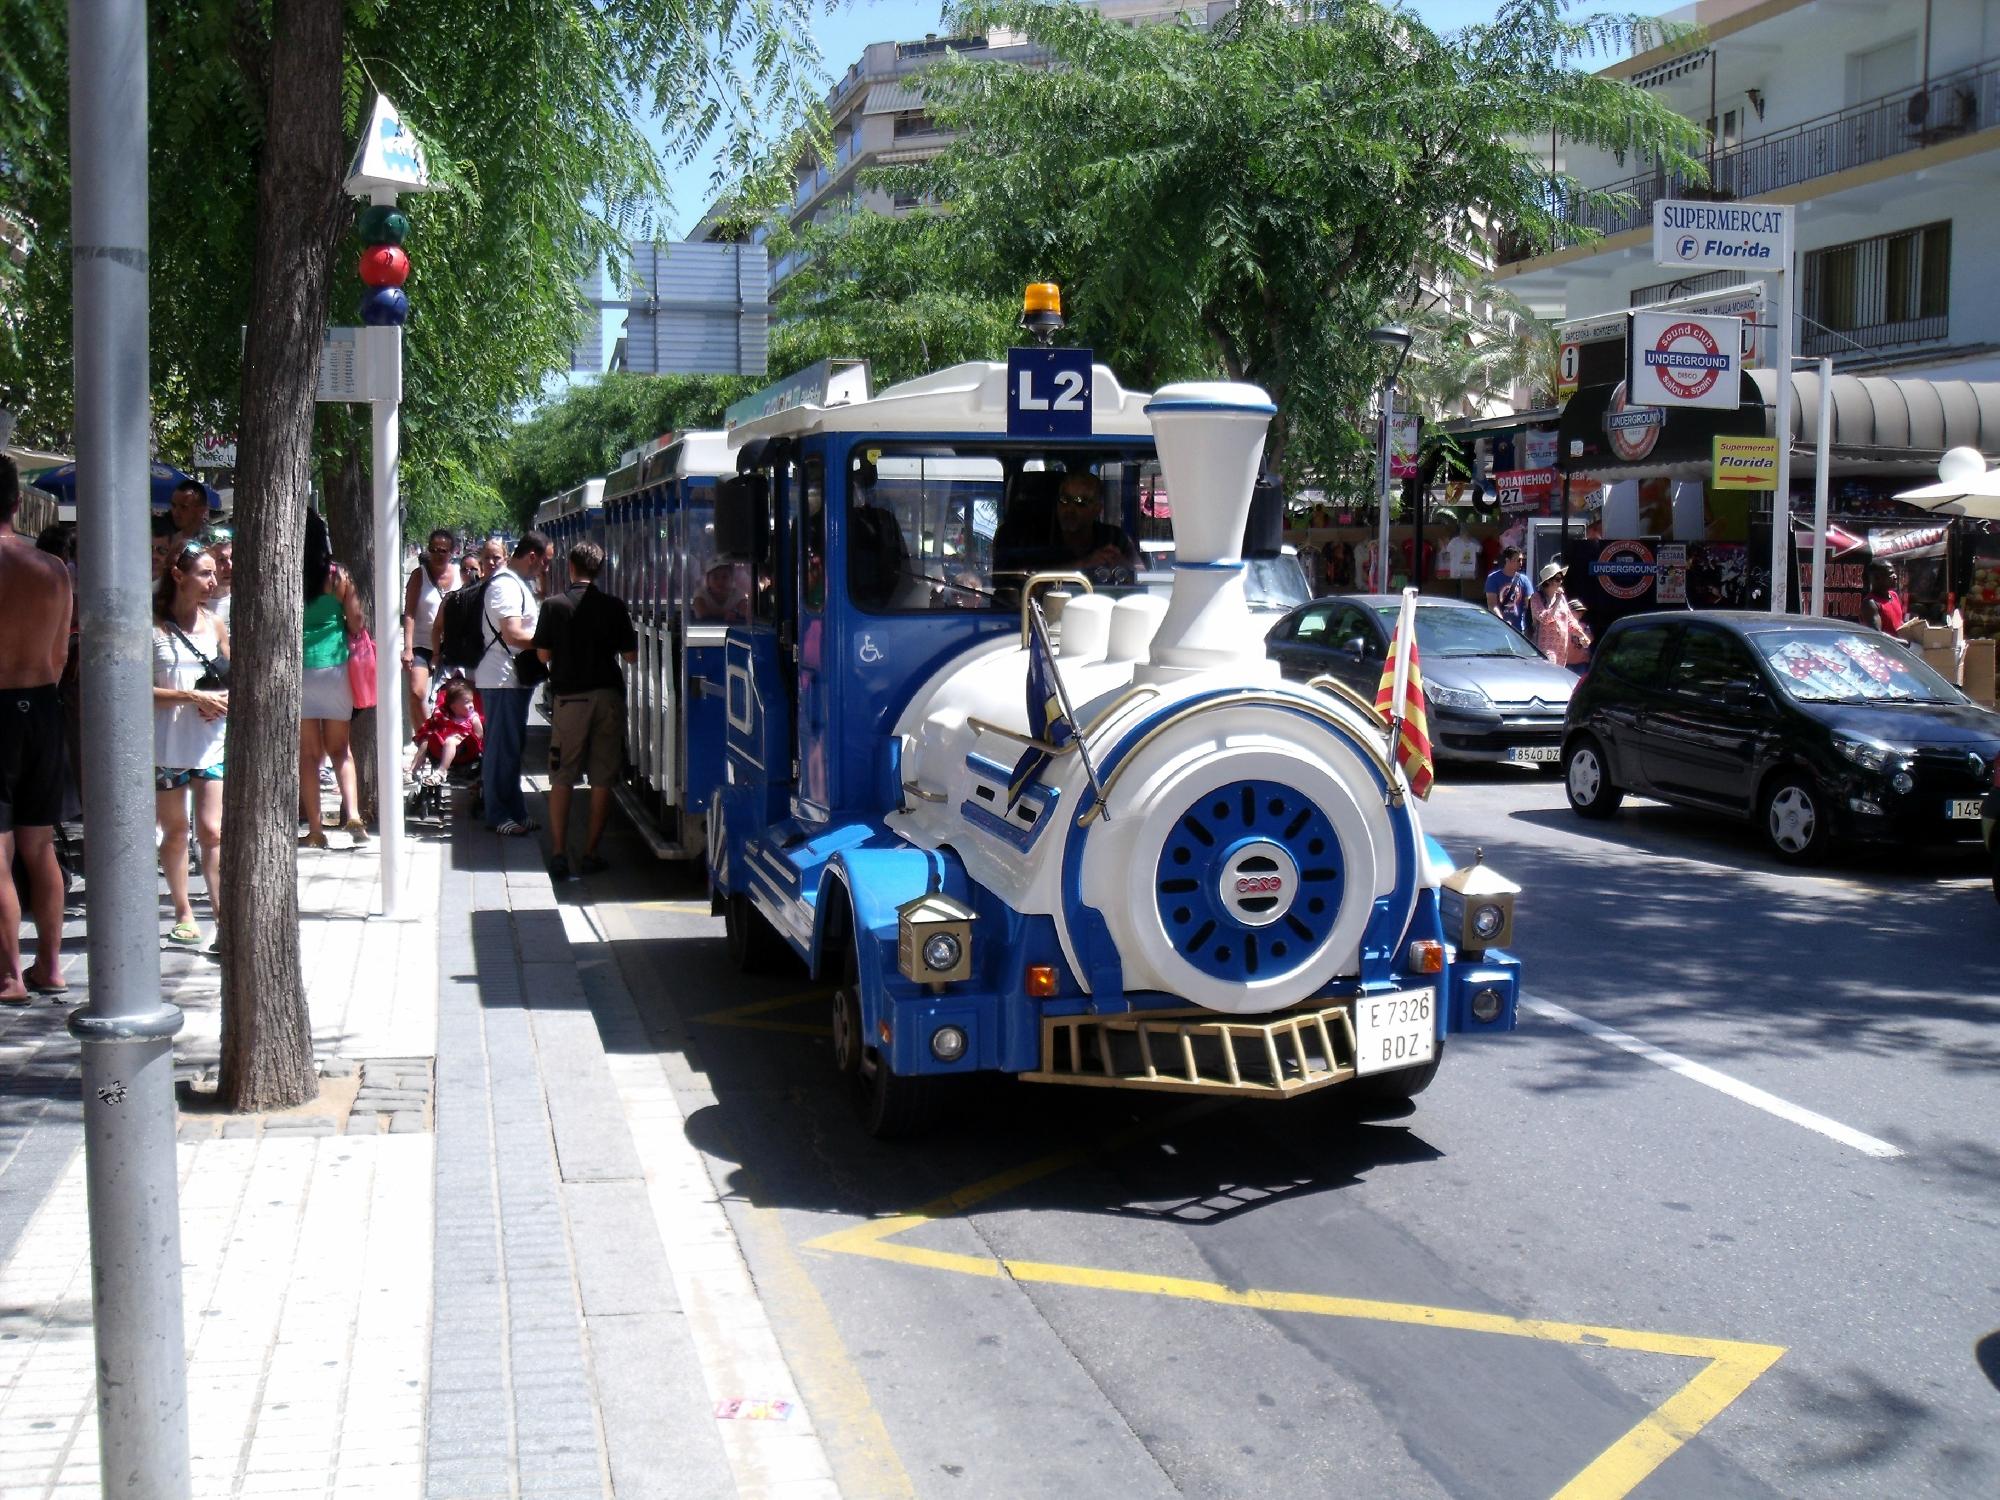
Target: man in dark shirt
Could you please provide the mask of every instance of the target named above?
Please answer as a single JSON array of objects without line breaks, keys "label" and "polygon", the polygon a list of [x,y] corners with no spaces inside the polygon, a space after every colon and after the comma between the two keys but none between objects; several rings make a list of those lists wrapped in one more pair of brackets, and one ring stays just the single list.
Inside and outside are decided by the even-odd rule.
[{"label": "man in dark shirt", "polygon": [[623,763],[624,681],[620,663],[637,660],[637,638],[626,603],[594,585],[605,558],[600,545],[585,540],[571,547],[568,558],[571,586],[565,594],[544,602],[532,644],[548,667],[558,758],[552,772],[548,809],[554,850],[550,869],[557,880],[570,879],[567,839],[570,798],[580,773],[587,770],[590,784],[590,807],[585,846],[578,872],[591,875],[607,867],[596,852],[610,813],[613,787]]}]

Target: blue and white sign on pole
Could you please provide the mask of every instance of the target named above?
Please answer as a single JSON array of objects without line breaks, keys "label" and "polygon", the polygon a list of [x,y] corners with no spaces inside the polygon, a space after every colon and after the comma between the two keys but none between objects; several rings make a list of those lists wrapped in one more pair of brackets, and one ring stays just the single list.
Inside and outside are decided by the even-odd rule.
[{"label": "blue and white sign on pole", "polygon": [[1741,323],[1735,318],[1641,311],[1629,314],[1627,402],[1643,407],[1692,407],[1735,411],[1741,400]]},{"label": "blue and white sign on pole", "polygon": [[1011,348],[1008,353],[1007,388],[1007,429],[1009,437],[1087,437],[1092,433],[1093,357],[1090,349],[1060,348]]},{"label": "blue and white sign on pole", "polygon": [[1788,270],[1792,252],[1794,209],[1789,205],[1660,200],[1655,203],[1654,246],[1656,263],[1671,268],[1736,270],[1753,273]]},{"label": "blue and white sign on pole", "polygon": [[1675,270],[1733,270],[1770,276],[1775,281],[1776,327],[1771,366],[1776,375],[1772,432],[1778,439],[1778,467],[1771,508],[1770,612],[1787,612],[1790,486],[1792,443],[1793,262],[1795,207],[1753,202],[1720,203],[1661,199],[1654,204],[1654,251],[1657,264]]}]

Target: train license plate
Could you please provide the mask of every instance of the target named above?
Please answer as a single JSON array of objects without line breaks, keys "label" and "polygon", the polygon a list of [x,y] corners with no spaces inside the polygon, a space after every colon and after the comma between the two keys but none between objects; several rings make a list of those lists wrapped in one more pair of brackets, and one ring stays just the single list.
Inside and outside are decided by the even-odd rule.
[{"label": "train license plate", "polygon": [[1510,762],[1520,764],[1537,764],[1556,763],[1560,758],[1560,749],[1556,746],[1515,746],[1510,749],[1508,757]]},{"label": "train license plate", "polygon": [[1982,815],[1983,798],[1955,798],[1948,800],[1946,814],[1949,819],[1958,820],[1979,819]]},{"label": "train license plate", "polygon": [[1435,1055],[1437,994],[1433,988],[1392,994],[1360,996],[1355,1003],[1356,1073],[1361,1076],[1430,1062]]}]

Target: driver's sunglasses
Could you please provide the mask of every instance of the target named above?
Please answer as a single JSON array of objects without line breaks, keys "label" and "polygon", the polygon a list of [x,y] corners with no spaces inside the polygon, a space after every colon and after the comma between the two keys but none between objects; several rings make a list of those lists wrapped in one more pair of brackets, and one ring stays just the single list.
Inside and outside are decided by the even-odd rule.
[{"label": "driver's sunglasses", "polygon": [[1065,505],[1080,506],[1088,506],[1097,503],[1095,497],[1087,493],[1073,493],[1065,492],[1060,495],[1060,503]]}]

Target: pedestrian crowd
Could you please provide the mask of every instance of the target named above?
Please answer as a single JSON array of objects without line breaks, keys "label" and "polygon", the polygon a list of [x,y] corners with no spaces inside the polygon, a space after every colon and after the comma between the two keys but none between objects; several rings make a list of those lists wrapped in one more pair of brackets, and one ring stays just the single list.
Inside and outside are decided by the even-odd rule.
[{"label": "pedestrian crowd", "polygon": [[[546,596],[552,544],[539,530],[465,546],[445,527],[427,537],[403,590],[401,657],[410,737],[404,795],[450,781],[466,786],[489,829],[509,837],[537,833],[522,791],[522,760],[532,699],[545,682],[553,731],[549,809],[556,878],[571,877],[570,814],[576,786],[587,779],[590,798],[573,870],[588,876],[606,867],[599,850],[624,760],[624,664],[636,660],[637,638],[627,604],[598,586],[606,555],[597,543],[581,542],[567,553],[567,589]],[[14,529],[24,490],[12,460],[0,463],[0,805],[0,1004],[65,994],[62,948],[71,827],[82,822],[75,525],[55,523],[30,539]],[[224,779],[227,773],[232,661],[233,531],[215,516],[215,492],[191,478],[177,483],[151,527],[153,756],[157,851],[170,911],[163,917],[165,946],[220,955]],[[304,535],[298,778],[299,846],[324,850],[334,830],[358,847],[371,837],[357,785],[352,733],[356,713],[374,704],[374,652],[355,579],[337,558],[322,516],[309,510]],[[35,930],[33,959],[24,951],[24,923]]]}]

